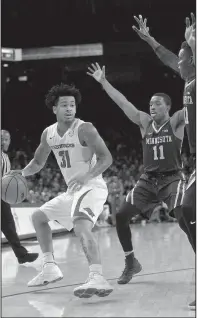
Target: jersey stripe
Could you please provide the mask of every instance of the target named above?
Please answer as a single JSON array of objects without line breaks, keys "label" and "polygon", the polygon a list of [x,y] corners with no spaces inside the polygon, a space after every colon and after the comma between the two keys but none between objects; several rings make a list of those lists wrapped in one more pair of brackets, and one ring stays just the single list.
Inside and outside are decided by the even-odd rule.
[{"label": "jersey stripe", "polygon": [[2,153],[1,161],[2,177],[7,173],[10,171],[10,161],[8,157],[8,155],[3,152]]}]

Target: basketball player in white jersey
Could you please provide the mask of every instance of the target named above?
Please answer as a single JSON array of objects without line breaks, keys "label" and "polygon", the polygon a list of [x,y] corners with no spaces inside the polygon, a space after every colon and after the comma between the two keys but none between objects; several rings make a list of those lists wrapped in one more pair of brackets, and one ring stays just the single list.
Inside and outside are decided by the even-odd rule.
[{"label": "basketball player in white jersey", "polygon": [[102,173],[112,164],[112,157],[102,138],[101,138],[96,129],[91,123],[75,118],[77,106],[81,99],[80,92],[74,87],[63,84],[60,84],[51,88],[46,98],[46,105],[52,109],[57,119],[56,123],[46,128],[42,134],[40,143],[32,160],[22,171],[23,176],[30,176],[40,171],[43,167],[51,151],[53,151],[63,176],[68,187],[67,192],[60,195],[46,203],[35,211],[32,216],[32,220],[43,255],[44,262],[42,272],[40,273],[27,284],[30,287],[42,286],[49,283],[57,281],[63,278],[63,274],[55,262],[53,254],[52,237],[51,227],[47,224],[51,220],[56,220],[70,231],[73,227],[75,234],[79,237],[88,262],[90,271],[89,278],[85,284],[74,289],[74,295],[80,297],[88,298],[95,295],[103,297],[108,295],[114,290],[103,276],[98,244],[94,235],[92,229],[98,217],[103,211],[103,206],[107,198],[108,193],[106,184],[102,177]]}]

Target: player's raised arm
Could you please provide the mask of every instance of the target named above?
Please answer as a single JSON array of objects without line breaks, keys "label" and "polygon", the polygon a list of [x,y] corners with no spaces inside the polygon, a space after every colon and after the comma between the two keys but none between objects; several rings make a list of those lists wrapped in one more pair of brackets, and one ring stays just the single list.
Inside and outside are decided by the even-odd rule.
[{"label": "player's raised arm", "polygon": [[139,20],[135,15],[134,18],[138,24],[139,28],[139,30],[136,26],[132,26],[133,30],[139,35],[139,37],[149,44],[153,49],[155,53],[162,62],[166,65],[171,68],[178,73],[181,73],[179,72],[178,63],[178,59],[177,55],[176,55],[156,41],[150,34],[149,31],[149,27],[147,27],[147,19],[143,19],[141,15],[139,15]]},{"label": "player's raised arm", "polygon": [[[195,64],[196,66],[196,22],[195,17],[193,13],[191,13],[191,21],[189,17],[186,17],[186,23],[185,38],[189,46],[190,46],[193,53],[194,66]],[[192,21],[192,23],[190,22]]]},{"label": "player's raised arm", "polygon": [[86,73],[91,76],[102,85],[103,88],[112,100],[121,108],[128,118],[136,124],[140,126],[144,126],[143,122],[145,122],[149,120],[149,115],[137,109],[132,103],[127,100],[127,98],[111,85],[107,80],[105,76],[105,66],[101,67],[103,68],[101,69],[98,63],[94,64],[92,64],[92,68],[88,66],[89,72]]},{"label": "player's raised arm", "polygon": [[22,171],[22,175],[26,176],[33,175],[39,172],[43,167],[44,166],[51,151],[51,149],[48,144],[46,140],[47,132],[47,130],[44,130],[41,136],[41,140],[39,145],[35,152],[34,157],[29,163]]}]

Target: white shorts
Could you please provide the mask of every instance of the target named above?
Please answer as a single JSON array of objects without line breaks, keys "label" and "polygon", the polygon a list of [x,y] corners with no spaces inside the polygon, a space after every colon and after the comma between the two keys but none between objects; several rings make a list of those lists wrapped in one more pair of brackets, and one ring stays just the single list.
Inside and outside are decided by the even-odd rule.
[{"label": "white shorts", "polygon": [[92,184],[84,186],[78,191],[74,193],[68,191],[58,196],[42,205],[39,209],[46,215],[50,221],[52,220],[56,220],[69,231],[73,228],[73,220],[80,217],[88,217],[93,223],[93,227],[96,222],[100,214],[102,213],[104,204],[105,204],[108,194],[107,185],[102,183],[101,185],[97,184],[96,185]]}]

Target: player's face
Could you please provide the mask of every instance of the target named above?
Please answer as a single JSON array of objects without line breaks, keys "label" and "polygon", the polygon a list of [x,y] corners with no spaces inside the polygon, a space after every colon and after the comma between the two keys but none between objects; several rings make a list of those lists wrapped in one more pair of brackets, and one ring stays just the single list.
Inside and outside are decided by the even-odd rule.
[{"label": "player's face", "polygon": [[10,143],[11,139],[10,138],[10,134],[8,133],[1,132],[1,149],[6,152],[8,150]]},{"label": "player's face", "polygon": [[193,64],[192,57],[189,50],[185,49],[181,49],[178,56],[179,58],[178,65],[180,72],[181,76],[184,80],[188,79],[189,75],[191,75],[190,73],[193,69]]},{"label": "player's face", "polygon": [[75,117],[76,111],[76,105],[75,98],[72,96],[60,96],[56,106],[53,107],[53,110],[57,117],[57,121],[62,122],[68,123],[73,121]]},{"label": "player's face", "polygon": [[150,114],[153,119],[157,122],[163,120],[163,119],[169,112],[170,107],[166,104],[163,97],[159,96],[153,96],[150,101]]}]

